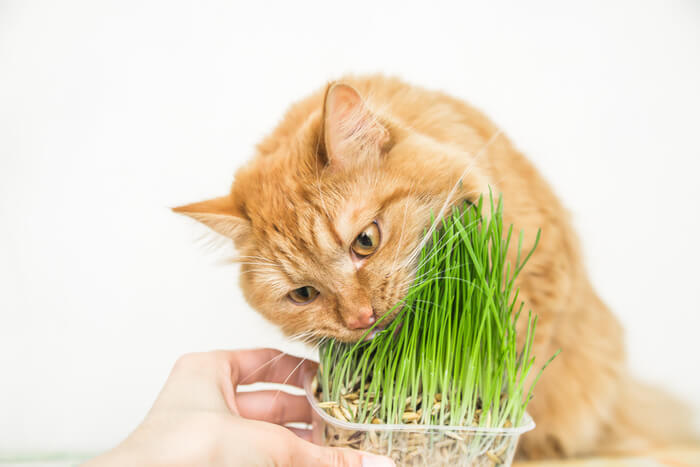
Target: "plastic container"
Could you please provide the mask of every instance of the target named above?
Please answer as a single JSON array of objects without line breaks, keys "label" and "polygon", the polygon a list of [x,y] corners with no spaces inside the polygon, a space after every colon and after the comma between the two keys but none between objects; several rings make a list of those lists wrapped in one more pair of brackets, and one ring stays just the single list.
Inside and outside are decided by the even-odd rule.
[{"label": "plastic container", "polygon": [[507,428],[494,428],[401,424],[397,425],[379,424],[360,424],[346,422],[332,416],[319,406],[312,388],[312,381],[316,372],[308,372],[305,378],[305,386],[306,396],[312,408],[312,436],[315,443],[320,445],[351,448],[391,457],[398,466],[436,466],[440,465],[461,466],[510,466],[515,452],[520,435],[534,428],[536,423],[526,413],[520,426]]}]

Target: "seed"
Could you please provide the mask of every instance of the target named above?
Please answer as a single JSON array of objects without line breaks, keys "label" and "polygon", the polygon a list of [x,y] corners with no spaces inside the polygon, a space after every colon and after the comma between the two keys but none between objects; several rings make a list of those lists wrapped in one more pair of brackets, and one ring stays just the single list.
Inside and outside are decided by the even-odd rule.
[{"label": "seed", "polygon": [[368,430],[368,435],[367,440],[369,441],[370,445],[376,445],[378,442],[378,440],[376,432],[372,430],[370,430],[369,432]]},{"label": "seed", "polygon": [[452,440],[444,440],[435,444],[435,447],[440,448],[452,445],[454,444],[454,441]]},{"label": "seed", "polygon": [[411,436],[406,443],[409,448],[422,447],[424,447],[426,443],[426,439],[424,437],[416,436]]},{"label": "seed", "polygon": [[440,401],[442,400],[442,396],[441,393],[436,393],[434,396],[435,401],[439,402]]},{"label": "seed", "polygon": [[412,458],[420,454],[422,452],[418,449],[414,449],[416,450],[411,451],[406,455],[404,460],[407,462],[408,461]]},{"label": "seed", "polygon": [[339,407],[332,407],[331,410],[332,410],[332,414],[334,417],[344,421],[347,421],[343,413],[340,409]]},{"label": "seed", "polygon": [[348,407],[352,414],[354,420],[357,416],[358,409],[357,405],[353,404],[350,404]]},{"label": "seed", "polygon": [[489,459],[495,463],[498,464],[502,463],[502,460],[492,452],[491,451],[487,451],[486,454]]},{"label": "seed", "polygon": [[504,455],[508,447],[507,443],[506,445],[502,445],[495,453],[496,455],[500,457]]},{"label": "seed", "polygon": [[327,402],[322,402],[318,403],[319,407],[325,409],[329,408],[338,407],[339,406],[338,402],[334,401],[325,401]]},{"label": "seed", "polygon": [[[412,400],[413,400],[411,396],[410,396],[406,398],[405,406],[407,406],[411,405]],[[416,405],[420,404],[422,400],[422,396],[418,395],[416,399],[415,404]]]},{"label": "seed", "polygon": [[343,395],[343,399],[351,401],[356,400],[359,398],[359,395],[356,393],[351,393]]},{"label": "seed", "polygon": [[374,417],[371,422],[373,424],[382,424],[382,423],[381,419],[380,419],[376,417]]},{"label": "seed", "polygon": [[413,412],[407,412],[409,411],[403,413],[402,419],[403,421],[410,422],[418,420],[419,416],[417,413]]},{"label": "seed", "polygon": [[344,407],[340,407],[340,409],[346,420],[348,421],[353,419],[352,413],[346,408]]}]

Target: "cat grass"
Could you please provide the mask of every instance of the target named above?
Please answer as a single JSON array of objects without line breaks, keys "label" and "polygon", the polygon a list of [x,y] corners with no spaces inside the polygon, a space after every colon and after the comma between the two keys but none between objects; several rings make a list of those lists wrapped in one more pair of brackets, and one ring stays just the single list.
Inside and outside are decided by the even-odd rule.
[{"label": "cat grass", "polygon": [[[522,252],[523,236],[519,236],[516,261],[512,266],[506,258],[513,235],[513,226],[504,231],[502,199],[489,198],[489,217],[482,196],[477,203],[455,208],[427,236],[419,257],[416,277],[403,300],[366,332],[366,336],[387,317],[396,314],[392,322],[370,340],[348,343],[330,340],[320,346],[320,364],[317,376],[317,396],[320,406],[329,414],[343,421],[366,424],[395,424],[494,427],[516,427],[520,425],[542,370],[554,356],[549,359],[528,386],[527,381],[535,365],[533,345],[537,319],[530,310],[525,314],[514,282],[537,247],[540,236],[539,231],[534,244],[527,252]],[[524,319],[524,334],[519,340],[515,328]]]}]

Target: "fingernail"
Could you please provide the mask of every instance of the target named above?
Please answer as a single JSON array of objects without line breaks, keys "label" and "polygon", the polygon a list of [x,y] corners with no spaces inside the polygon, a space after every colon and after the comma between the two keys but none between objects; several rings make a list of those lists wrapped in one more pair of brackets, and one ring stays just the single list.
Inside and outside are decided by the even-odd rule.
[{"label": "fingernail", "polygon": [[395,464],[393,460],[387,457],[382,456],[378,456],[367,454],[362,454],[362,467],[395,467]]}]

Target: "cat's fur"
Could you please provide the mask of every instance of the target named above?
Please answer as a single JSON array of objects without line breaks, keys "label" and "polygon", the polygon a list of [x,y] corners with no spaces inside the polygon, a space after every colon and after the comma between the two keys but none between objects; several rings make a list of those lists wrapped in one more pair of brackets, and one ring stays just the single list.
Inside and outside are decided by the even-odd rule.
[{"label": "cat's fur", "polygon": [[[524,232],[524,246],[531,246],[538,229],[542,229],[541,243],[519,279],[520,296],[539,317],[534,353],[542,360],[561,348],[561,353],[543,375],[528,410],[539,425],[521,441],[520,453],[527,457],[555,457],[646,448],[677,438],[687,429],[676,403],[627,376],[621,325],[597,296],[589,282],[567,212],[537,171],[496,127],[478,111],[459,100],[380,76],[344,78],[293,105],[277,128],[259,144],[255,158],[238,172],[229,195],[175,209],[233,239],[242,258],[241,285],[249,303],[290,335],[306,338],[334,337],[348,341],[357,340],[364,331],[347,325],[373,312],[380,317],[402,297],[413,278],[421,234],[430,223],[430,214],[465,199],[475,200],[481,193],[502,193],[505,203],[504,222]],[[364,260],[350,253],[350,245],[366,225],[376,220],[381,230],[381,243],[376,253]],[[311,304],[297,306],[287,298],[289,291],[309,284],[321,292]]]}]

